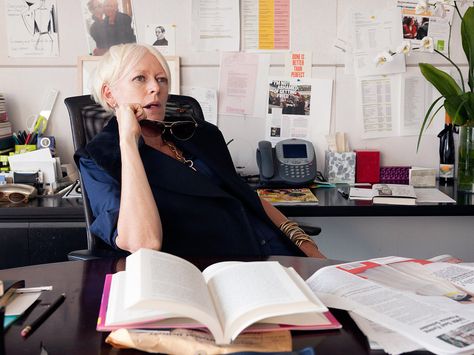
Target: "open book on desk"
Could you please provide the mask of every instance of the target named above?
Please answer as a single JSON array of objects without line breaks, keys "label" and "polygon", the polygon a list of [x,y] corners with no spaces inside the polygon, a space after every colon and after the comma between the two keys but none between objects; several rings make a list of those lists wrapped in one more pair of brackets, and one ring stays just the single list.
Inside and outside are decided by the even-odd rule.
[{"label": "open book on desk", "polygon": [[211,265],[202,272],[191,263],[181,258],[166,253],[145,249],[141,249],[126,258],[126,270],[106,277],[98,322],[97,330],[104,331],[120,328],[207,328],[212,334],[219,345],[229,343],[243,331],[267,331],[279,329],[336,329],[342,327],[319,299],[315,296],[294,269],[284,267],[277,262],[270,261],[256,262],[222,262]]},{"label": "open book on desk", "polygon": [[417,197],[414,187],[410,185],[392,184],[374,184],[371,189],[357,188],[351,187],[349,194],[349,199],[371,200],[375,204],[383,204],[406,205],[415,205]]}]

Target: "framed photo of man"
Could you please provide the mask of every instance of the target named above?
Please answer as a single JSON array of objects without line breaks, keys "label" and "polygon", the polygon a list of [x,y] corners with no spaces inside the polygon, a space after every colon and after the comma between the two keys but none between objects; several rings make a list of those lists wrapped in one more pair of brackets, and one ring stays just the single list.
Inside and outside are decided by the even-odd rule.
[{"label": "framed photo of man", "polygon": [[135,24],[132,9],[132,0],[81,0],[85,29],[88,41],[89,53],[93,55],[101,55],[105,53],[109,47],[117,44],[130,43],[136,43]]},{"label": "framed photo of man", "polygon": [[166,24],[147,24],[145,27],[145,41],[147,44],[155,46],[162,54],[170,56],[175,55],[175,35],[176,25]]},{"label": "framed photo of man", "polygon": [[[100,56],[84,56],[78,58],[78,91],[80,95],[85,95],[90,94],[90,78],[93,73],[93,71],[97,65],[97,62],[100,58]],[[180,57],[176,56],[166,56],[165,58],[169,67],[170,71],[171,81],[170,94],[180,94]]]}]

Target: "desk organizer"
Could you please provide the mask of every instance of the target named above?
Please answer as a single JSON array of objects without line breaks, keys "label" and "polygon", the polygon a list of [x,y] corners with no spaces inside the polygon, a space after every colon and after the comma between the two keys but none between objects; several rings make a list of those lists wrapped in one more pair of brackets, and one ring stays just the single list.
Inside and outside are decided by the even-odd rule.
[{"label": "desk organizer", "polygon": [[409,184],[409,171],[411,167],[407,166],[389,166],[385,167],[380,167],[380,183],[403,184]]},{"label": "desk organizer", "polygon": [[29,144],[27,145],[15,145],[15,154],[19,154],[28,152],[33,151],[35,151],[37,148],[36,144]]},{"label": "desk organizer", "polygon": [[355,168],[356,156],[355,152],[346,152],[340,153],[336,152],[326,151],[325,154],[325,175],[327,179],[330,183],[355,183]]}]

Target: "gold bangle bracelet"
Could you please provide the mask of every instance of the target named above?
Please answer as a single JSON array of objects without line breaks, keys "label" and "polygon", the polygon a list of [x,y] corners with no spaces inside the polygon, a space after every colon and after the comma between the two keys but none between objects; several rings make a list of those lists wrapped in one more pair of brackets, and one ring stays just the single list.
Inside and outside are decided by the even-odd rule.
[{"label": "gold bangle bracelet", "polygon": [[299,248],[304,242],[308,242],[314,245],[318,249],[316,244],[313,239],[309,236],[299,227],[297,223],[289,220],[286,220],[279,225],[279,229]]}]

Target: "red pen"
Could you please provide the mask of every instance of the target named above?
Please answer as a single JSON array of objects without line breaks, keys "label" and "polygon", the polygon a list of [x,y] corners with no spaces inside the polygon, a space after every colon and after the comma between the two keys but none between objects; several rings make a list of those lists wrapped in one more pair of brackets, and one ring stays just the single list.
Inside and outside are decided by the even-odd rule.
[{"label": "red pen", "polygon": [[29,145],[28,144],[31,138],[31,131],[27,136],[25,141],[25,145]]}]

